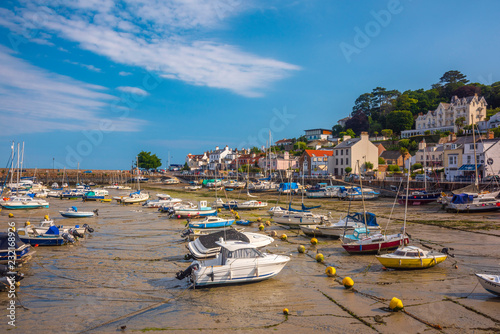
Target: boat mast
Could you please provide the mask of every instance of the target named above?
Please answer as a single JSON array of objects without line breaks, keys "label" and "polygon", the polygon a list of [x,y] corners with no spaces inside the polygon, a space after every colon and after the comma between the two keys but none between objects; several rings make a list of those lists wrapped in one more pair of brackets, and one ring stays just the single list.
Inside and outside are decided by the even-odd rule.
[{"label": "boat mast", "polygon": [[77,164],[77,185],[79,185],[79,161]]},{"label": "boat mast", "polygon": [[[423,166],[424,172],[424,188],[426,192],[427,190],[427,186],[426,188],[427,181],[426,183],[427,178],[426,169],[426,147],[425,138],[423,139],[424,145],[423,144],[424,156],[424,168]],[[410,169],[410,165],[408,171],[408,173]],[[403,158],[404,160],[404,155]]]},{"label": "boat mast", "polygon": [[20,174],[19,168],[20,166],[20,143],[18,143],[17,163],[17,179],[16,192],[17,197],[18,195],[19,190]]},{"label": "boat mast", "polygon": [[365,225],[365,229],[367,233],[368,231],[366,217],[366,210],[364,196],[362,184],[361,172],[359,162],[359,160],[357,160],[357,164],[359,176],[360,185],[362,202],[363,208],[363,214]]},{"label": "boat mast", "polygon": [[14,141],[12,142],[11,151],[12,151],[11,156],[11,161],[10,178],[10,182],[12,188],[13,180],[14,162],[15,147],[15,143]]},{"label": "boat mast", "polygon": [[140,191],[140,184],[139,169],[138,160],[138,156],[136,156],[136,161],[137,165],[136,163],[137,179],[137,186],[139,193]]},{"label": "boat mast", "polygon": [[24,155],[24,140],[22,144],[21,159],[20,172],[20,176],[22,176],[23,169]]},{"label": "boat mast", "polygon": [[405,208],[404,221],[402,237],[401,236],[403,243],[404,246],[404,240],[406,233],[406,224],[407,214],[408,202],[409,194],[410,174],[408,170],[407,177],[406,193]]},{"label": "boat mast", "polygon": [[[471,123],[472,123],[473,141],[474,158],[475,174],[475,182],[476,190],[479,191],[478,180],[477,157],[476,159],[476,145],[475,134],[474,121],[474,117],[472,114],[472,118]],[[478,107],[477,110],[479,113],[482,109],[482,107]]]}]

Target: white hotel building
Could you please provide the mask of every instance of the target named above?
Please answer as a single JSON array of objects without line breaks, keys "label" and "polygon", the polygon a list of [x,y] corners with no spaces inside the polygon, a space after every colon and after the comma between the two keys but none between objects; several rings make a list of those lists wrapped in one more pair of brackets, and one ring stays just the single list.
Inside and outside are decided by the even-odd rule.
[{"label": "white hotel building", "polygon": [[464,126],[478,123],[484,121],[486,117],[486,111],[487,103],[484,97],[479,97],[475,95],[470,97],[458,98],[457,96],[453,96],[450,103],[440,103],[438,107],[435,111],[430,111],[425,115],[421,113],[416,120],[416,129],[402,131],[401,136],[402,138],[406,138],[417,135],[423,135],[427,131],[433,133],[438,130],[442,132],[447,131],[456,133],[458,129],[455,123],[456,119],[463,116],[465,119]]}]

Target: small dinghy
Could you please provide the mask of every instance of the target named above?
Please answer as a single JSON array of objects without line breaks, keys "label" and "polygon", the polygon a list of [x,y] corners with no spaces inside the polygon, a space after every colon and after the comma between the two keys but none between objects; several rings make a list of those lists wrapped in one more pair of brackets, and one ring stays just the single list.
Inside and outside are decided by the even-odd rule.
[{"label": "small dinghy", "polygon": [[35,252],[31,250],[31,246],[21,241],[17,232],[14,232],[14,236],[11,235],[9,238],[9,232],[0,232],[0,264],[6,264],[14,262],[16,266],[28,261]]},{"label": "small dinghy", "polygon": [[55,226],[51,226],[46,233],[39,234],[35,231],[29,225],[25,227],[18,229],[18,233],[21,240],[25,243],[29,244],[33,246],[56,246],[63,245],[67,243],[73,243],[77,240],[70,234],[66,232],[60,233],[59,229]]},{"label": "small dinghy", "polygon": [[478,279],[479,283],[482,285],[485,290],[497,296],[500,296],[500,275],[476,274],[478,273],[475,274]]},{"label": "small dinghy", "polygon": [[200,221],[196,222],[189,223],[189,227],[194,228],[214,228],[227,227],[233,224],[235,220],[233,219],[227,219],[216,217],[214,217],[210,216]]},{"label": "small dinghy", "polygon": [[264,247],[272,243],[274,239],[268,236],[256,233],[248,232],[241,232],[231,229],[226,231],[221,231],[202,236],[201,236],[194,241],[189,242],[187,246],[188,249],[192,258],[197,259],[204,259],[214,257],[220,252],[221,248],[217,243],[221,237],[226,239],[224,240],[237,240],[250,243],[254,245],[258,248]]},{"label": "small dinghy", "polygon": [[94,215],[98,216],[98,209],[94,210],[95,211],[88,212],[78,211],[78,207],[73,206],[64,211],[59,211],[59,212],[63,217],[70,218],[82,218],[93,217]]}]

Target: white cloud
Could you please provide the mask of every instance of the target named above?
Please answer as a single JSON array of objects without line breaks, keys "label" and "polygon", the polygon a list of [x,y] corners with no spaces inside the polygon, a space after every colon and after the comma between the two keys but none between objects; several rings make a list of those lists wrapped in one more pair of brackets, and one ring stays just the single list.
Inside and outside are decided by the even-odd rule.
[{"label": "white cloud", "polygon": [[120,71],[118,74],[121,76],[127,76],[132,75],[132,73],[124,71]]},{"label": "white cloud", "polygon": [[148,92],[140,88],[136,87],[124,86],[119,86],[121,87],[117,87],[117,89],[123,92],[129,93],[141,96],[146,96],[150,95]]},{"label": "white cloud", "polygon": [[22,29],[23,23],[36,13],[43,13],[42,19],[36,21],[36,25],[39,29],[77,43],[84,49],[109,58],[117,63],[139,67],[152,71],[165,78],[180,80],[196,85],[230,90],[241,95],[251,97],[261,96],[272,83],[288,76],[292,71],[299,70],[298,66],[272,59],[260,57],[243,51],[237,47],[208,39],[198,40],[188,37],[203,29],[209,29],[223,25],[223,20],[231,16],[235,16],[248,9],[248,2],[239,0],[126,0],[119,6],[109,2],[74,0],[68,2],[61,0],[34,0],[24,7],[5,14],[0,23],[14,31]]},{"label": "white cloud", "polygon": [[88,69],[95,72],[99,72],[103,71],[101,69],[96,67],[93,65],[85,64],[68,60],[65,60],[65,62],[75,65],[77,65]]},{"label": "white cloud", "polygon": [[117,118],[118,113],[110,113],[113,104],[118,104],[118,98],[107,93],[105,87],[89,84],[39,68],[13,56],[12,51],[0,46],[0,124],[7,125],[2,128],[1,136],[23,133],[31,133],[48,132],[56,130],[71,131],[98,129],[108,129],[108,126],[103,127],[104,122],[112,127],[110,131],[138,131],[146,122],[138,119]]}]

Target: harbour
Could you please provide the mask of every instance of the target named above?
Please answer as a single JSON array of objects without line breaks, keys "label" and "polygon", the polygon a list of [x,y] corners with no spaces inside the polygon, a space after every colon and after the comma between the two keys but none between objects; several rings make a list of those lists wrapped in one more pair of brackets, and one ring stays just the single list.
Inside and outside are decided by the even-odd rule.
[{"label": "harbour", "polygon": [[[9,219],[7,209],[0,212],[3,228],[7,229],[8,220],[22,225],[28,220],[35,222],[47,215],[59,222],[58,211],[76,203],[84,211],[99,210],[99,216],[85,220],[96,232],[74,244],[58,247],[38,247],[33,259],[21,268],[26,276],[18,289],[17,330],[26,331],[42,327],[47,331],[75,333],[82,332],[100,333],[115,332],[125,326],[127,331],[250,331],[254,332],[303,330],[345,332],[372,332],[391,333],[406,328],[408,332],[450,332],[475,331],[489,332],[499,330],[499,321],[496,309],[497,298],[487,292],[479,285],[473,273],[481,271],[493,271],[500,256],[500,251],[497,246],[500,233],[497,213],[478,213],[462,216],[443,212],[437,203],[408,209],[408,233],[411,237],[410,244],[439,250],[446,247],[454,257],[435,267],[419,271],[384,270],[374,256],[350,255],[342,249],[340,241],[320,238],[318,245],[310,245],[310,238],[297,230],[272,224],[260,232],[256,222],[244,230],[250,232],[269,234],[276,230],[275,241],[264,249],[270,253],[290,256],[290,262],[277,277],[259,283],[219,287],[189,289],[187,282],[175,280],[175,273],[186,268],[190,261],[184,259],[188,249],[179,233],[184,229],[185,219],[170,218],[153,208],[149,209],[138,204],[122,205],[116,203],[86,202],[50,199],[50,209],[16,211],[14,218]],[[148,193],[162,192],[191,201],[212,200],[214,192],[186,192],[182,186],[142,185]],[[306,200],[306,205],[323,205],[318,211],[338,217],[345,213],[348,202],[331,199]],[[394,199],[381,199],[365,203],[367,211],[376,213],[379,223],[384,227]],[[271,220],[264,208],[250,211],[240,211],[241,219],[255,220]],[[403,301],[406,313],[388,311],[388,303],[395,296]],[[347,291],[340,282],[345,277],[352,277],[355,286]],[[403,217],[401,207],[395,207],[393,219],[400,222]],[[334,266],[337,277],[328,277],[325,273],[326,266]],[[362,211],[362,202],[351,202],[351,211]],[[263,194],[261,199],[276,203],[277,195]],[[398,232],[402,225],[392,221],[388,231]],[[318,263],[314,258],[318,252],[324,255],[324,262]],[[0,296],[2,306],[7,306],[8,299],[6,294]],[[306,254],[300,254],[296,249],[300,245],[306,246]],[[227,199],[237,199],[241,194],[227,193]],[[282,313],[283,308],[290,310],[288,316]],[[280,240],[282,233],[287,235],[286,241]],[[220,215],[230,216],[227,210]]]}]

